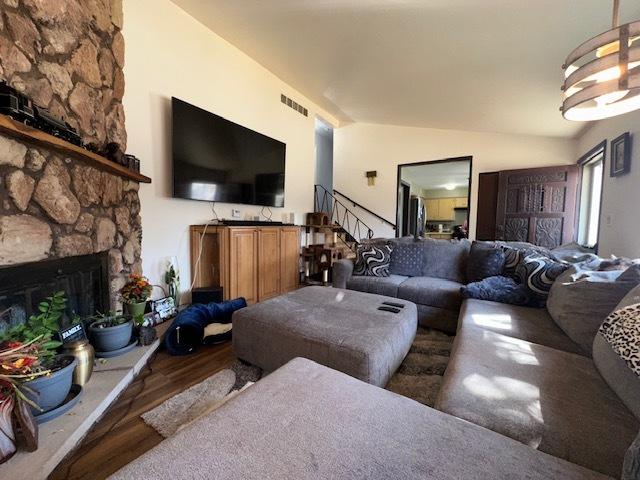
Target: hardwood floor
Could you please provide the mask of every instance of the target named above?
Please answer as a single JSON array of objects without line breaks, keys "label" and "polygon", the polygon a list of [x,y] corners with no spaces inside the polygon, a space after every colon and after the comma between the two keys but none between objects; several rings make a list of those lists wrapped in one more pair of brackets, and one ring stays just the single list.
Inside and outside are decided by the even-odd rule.
[{"label": "hardwood floor", "polygon": [[162,441],[162,437],[154,430],[142,421],[140,414],[150,410],[167,399],[221,370],[230,366],[234,359],[230,341],[219,345],[201,347],[195,354],[179,357],[170,356],[164,351],[160,351],[141,372],[138,376],[109,409],[104,416],[89,432],[76,451],[62,461],[50,476],[50,480],[103,479],[144,453]]}]

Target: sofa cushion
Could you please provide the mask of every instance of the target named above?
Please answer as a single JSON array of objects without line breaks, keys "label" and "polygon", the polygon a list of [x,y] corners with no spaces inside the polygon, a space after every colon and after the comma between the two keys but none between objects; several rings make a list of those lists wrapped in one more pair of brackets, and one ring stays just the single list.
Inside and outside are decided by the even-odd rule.
[{"label": "sofa cushion", "polygon": [[410,277],[391,274],[387,277],[359,276],[351,276],[346,282],[346,288],[359,291],[394,297],[398,297],[398,286]]},{"label": "sofa cushion", "polygon": [[394,242],[394,247],[391,254],[390,273],[393,274],[409,276],[418,276],[422,275],[423,255],[424,249],[421,242],[403,242]]},{"label": "sofa cushion", "polygon": [[436,404],[436,408],[508,436],[547,453],[600,472],[619,478],[625,453],[638,431],[640,424],[602,379],[590,358],[537,344],[491,331],[463,326],[459,330]]},{"label": "sofa cushion", "polygon": [[353,272],[354,275],[359,276],[389,277],[390,256],[393,249],[391,245],[360,245],[357,250],[357,257]]},{"label": "sofa cushion", "polygon": [[564,351],[575,353],[581,353],[579,346],[572,341],[562,331],[555,323],[545,309],[517,306],[494,302],[469,299],[465,300],[460,311],[458,328],[477,329],[486,330]]},{"label": "sofa cushion", "polygon": [[117,472],[111,480],[146,480],[150,478],[169,478],[176,480],[215,478],[219,480],[327,479],[424,480],[512,480],[516,478],[530,480],[605,480],[604,476],[526,447],[512,440],[390,392],[377,388],[305,359],[297,358],[245,390],[213,412],[200,418]]},{"label": "sofa cushion", "polygon": [[[593,345],[593,360],[598,370],[605,380],[637,418],[640,418],[640,378],[618,354],[604,336],[599,332],[595,337]],[[615,309],[620,309],[640,303],[640,285],[629,292]]]},{"label": "sofa cushion", "polygon": [[516,268],[516,276],[519,282],[525,286],[532,305],[536,304],[540,307],[545,307],[550,290],[556,279],[568,268],[567,264],[554,261],[550,258],[542,256],[538,254],[532,254],[521,258],[520,262]]},{"label": "sofa cushion", "polygon": [[467,240],[427,240],[420,243],[424,247],[423,256],[423,261],[422,276],[439,278],[451,280],[460,283],[466,283],[466,276],[467,264],[471,243]]},{"label": "sofa cushion", "polygon": [[566,334],[581,346],[584,353],[591,355],[592,346],[598,329],[606,317],[614,310],[616,306],[631,289],[640,283],[640,268],[636,266],[631,267],[625,271],[596,271],[592,269],[599,267],[595,264],[582,264],[572,266],[560,276],[552,286],[547,303],[547,308],[553,319]]},{"label": "sofa cushion", "polygon": [[468,259],[466,280],[469,282],[477,282],[489,277],[501,275],[503,271],[505,262],[505,255],[502,249],[496,246],[491,244],[474,241],[471,246]]},{"label": "sofa cushion", "polygon": [[525,256],[538,254],[544,257],[544,253],[536,250],[528,246],[530,244],[523,244],[523,246],[513,244],[509,245],[497,243],[502,249],[505,256],[505,262],[503,271],[503,275],[515,278],[516,280],[520,281],[516,274],[517,268]]},{"label": "sofa cushion", "polygon": [[463,285],[457,282],[440,278],[426,277],[411,277],[400,284],[398,288],[398,297],[415,303],[452,310],[458,310],[462,301],[462,297],[460,293],[460,289]]},{"label": "sofa cushion", "polygon": [[[492,301],[514,305],[530,306],[532,300],[526,287],[510,277],[504,276],[492,276],[484,279],[478,282],[469,283],[461,288],[462,298]],[[535,301],[533,306],[538,306]]]}]

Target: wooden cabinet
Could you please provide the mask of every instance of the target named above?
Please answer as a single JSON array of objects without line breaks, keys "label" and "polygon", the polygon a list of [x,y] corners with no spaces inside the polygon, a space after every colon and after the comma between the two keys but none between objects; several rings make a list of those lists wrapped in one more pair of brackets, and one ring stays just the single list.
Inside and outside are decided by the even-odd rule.
[{"label": "wooden cabinet", "polygon": [[281,251],[280,247],[281,239],[280,230],[276,228],[260,228],[258,231],[258,300],[262,301],[280,294],[280,288],[281,274],[280,270],[281,256]]},{"label": "wooden cabinet", "polygon": [[427,221],[451,221],[455,219],[455,208],[468,208],[468,199],[465,197],[453,197],[451,198],[439,198],[425,199],[425,203],[427,214]]},{"label": "wooden cabinet", "polygon": [[460,198],[455,198],[455,207],[458,208],[468,208],[468,197],[458,197]]},{"label": "wooden cabinet", "polygon": [[453,220],[455,217],[455,212],[454,212],[456,200],[455,198],[443,198],[439,200],[439,220]]},{"label": "wooden cabinet", "polygon": [[280,287],[282,294],[298,288],[299,276],[300,244],[300,230],[296,227],[285,227],[280,229],[280,276],[281,282]]},{"label": "wooden cabinet", "polygon": [[258,259],[259,255],[258,248],[258,233],[256,229],[229,229],[229,286],[228,288],[229,298],[244,297],[248,303],[255,303],[258,299]]},{"label": "wooden cabinet", "polygon": [[425,199],[426,215],[426,220],[439,220],[439,199]]},{"label": "wooden cabinet", "polygon": [[195,225],[190,227],[191,243],[191,267],[192,281],[195,287],[222,287],[225,300],[244,296],[249,304],[268,299],[298,288],[300,248],[300,228],[293,226],[255,227],[232,227]]}]

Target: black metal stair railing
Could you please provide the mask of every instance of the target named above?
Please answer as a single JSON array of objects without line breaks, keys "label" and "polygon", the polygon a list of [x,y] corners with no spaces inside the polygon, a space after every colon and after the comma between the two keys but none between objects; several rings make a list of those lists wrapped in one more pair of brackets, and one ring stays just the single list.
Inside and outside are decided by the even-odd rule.
[{"label": "black metal stair railing", "polygon": [[[330,224],[341,227],[338,237],[354,251],[359,243],[364,239],[371,239],[374,234],[373,230],[330,192],[320,185],[314,185],[314,211],[325,213],[329,216]],[[340,235],[342,233],[344,237]]]}]

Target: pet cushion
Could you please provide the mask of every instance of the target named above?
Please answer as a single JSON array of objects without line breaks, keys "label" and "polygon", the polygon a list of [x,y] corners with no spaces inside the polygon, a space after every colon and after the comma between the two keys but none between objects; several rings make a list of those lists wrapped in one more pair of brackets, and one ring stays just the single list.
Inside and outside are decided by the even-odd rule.
[{"label": "pet cushion", "polygon": [[490,244],[481,243],[474,241],[471,246],[467,267],[467,281],[471,283],[480,281],[488,277],[497,276],[501,275],[503,271],[505,263],[505,255],[502,249]]},{"label": "pet cushion", "polygon": [[491,301],[513,305],[526,306],[537,306],[528,295],[528,292],[524,285],[518,283],[512,278],[504,276],[494,276],[483,279],[482,281],[470,283],[460,289],[461,295],[465,298]]},{"label": "pet cushion", "polygon": [[391,255],[390,268],[389,270],[391,274],[401,275],[410,277],[421,276],[422,271],[423,257],[424,249],[421,242],[407,242],[403,241],[395,243]]},{"label": "pet cushion", "polygon": [[353,274],[355,275],[362,276],[389,277],[390,258],[393,248],[388,245],[361,245],[357,251],[357,258],[355,264]]},{"label": "pet cushion", "polygon": [[194,352],[203,342],[205,335],[205,328],[212,323],[231,323],[233,313],[237,310],[244,308],[247,305],[244,297],[219,303],[199,304],[193,305],[179,313],[167,331],[165,335],[164,343],[167,351],[172,355],[185,355]]},{"label": "pet cushion", "polygon": [[636,265],[623,272],[619,271],[598,271],[593,269],[599,269],[599,262],[594,263],[573,265],[557,278],[550,291],[547,303],[547,308],[551,316],[559,327],[575,342],[579,345],[584,353],[591,356],[593,342],[599,327],[607,316],[611,313],[630,290],[640,283],[640,268]]},{"label": "pet cushion", "polygon": [[531,254],[522,258],[516,269],[516,276],[519,282],[524,285],[530,298],[538,301],[539,306],[545,306],[551,288],[556,279],[568,268],[567,264],[560,263],[538,254]]}]

